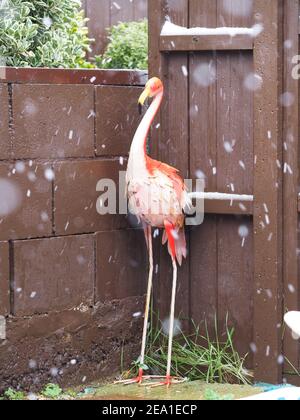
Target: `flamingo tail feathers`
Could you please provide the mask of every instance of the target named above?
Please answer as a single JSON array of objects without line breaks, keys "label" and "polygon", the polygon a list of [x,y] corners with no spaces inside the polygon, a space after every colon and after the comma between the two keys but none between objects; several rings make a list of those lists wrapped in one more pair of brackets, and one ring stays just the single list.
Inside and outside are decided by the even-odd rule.
[{"label": "flamingo tail feathers", "polygon": [[166,221],[165,224],[165,229],[162,240],[163,246],[168,240],[168,249],[169,253],[172,258],[176,259],[181,267],[183,258],[187,258],[187,250],[185,234],[184,228],[176,229],[171,223]]}]

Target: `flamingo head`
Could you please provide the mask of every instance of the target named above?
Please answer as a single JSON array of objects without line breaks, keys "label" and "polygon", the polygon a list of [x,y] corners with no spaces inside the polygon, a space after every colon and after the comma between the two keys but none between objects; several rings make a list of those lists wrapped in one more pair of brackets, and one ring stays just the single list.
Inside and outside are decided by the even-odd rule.
[{"label": "flamingo head", "polygon": [[156,77],[152,77],[146,84],[145,89],[141,95],[138,102],[139,104],[139,108],[141,109],[145,102],[148,98],[152,98],[156,96],[163,91],[163,85],[162,81],[158,78]]}]

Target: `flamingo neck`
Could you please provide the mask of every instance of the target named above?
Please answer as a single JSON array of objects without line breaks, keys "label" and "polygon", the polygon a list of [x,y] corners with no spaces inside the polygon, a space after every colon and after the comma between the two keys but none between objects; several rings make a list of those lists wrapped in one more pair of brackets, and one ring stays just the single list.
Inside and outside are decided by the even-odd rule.
[{"label": "flamingo neck", "polygon": [[163,91],[161,91],[155,98],[147,111],[140,124],[135,134],[131,147],[129,157],[128,167],[131,172],[135,174],[140,174],[147,169],[146,165],[147,151],[146,152],[147,144],[147,140],[150,129],[155,117],[158,112],[162,102],[163,96]]}]

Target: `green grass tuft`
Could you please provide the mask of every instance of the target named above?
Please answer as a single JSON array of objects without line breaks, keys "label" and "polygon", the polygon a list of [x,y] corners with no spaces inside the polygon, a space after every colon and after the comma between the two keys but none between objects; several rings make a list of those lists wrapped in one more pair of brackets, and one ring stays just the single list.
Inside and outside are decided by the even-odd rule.
[{"label": "green grass tuft", "polygon": [[[188,336],[183,333],[174,338],[172,360],[172,375],[176,376],[185,377],[192,381],[199,380],[209,383],[224,383],[251,384],[251,373],[245,369],[244,365],[247,355],[241,358],[235,349],[233,343],[234,329],[229,327],[226,321],[226,331],[225,338],[222,342],[218,337],[218,333],[217,322],[215,322],[215,339],[211,340],[207,327],[205,335],[201,335],[198,327],[194,325],[194,333]],[[168,341],[168,337],[164,335],[161,329],[150,328],[148,335],[147,353],[146,353],[144,370],[155,375],[165,375],[167,361]],[[140,366],[139,360],[133,363],[133,368],[126,375],[131,375],[135,374]],[[153,321],[149,324],[153,325]]]}]

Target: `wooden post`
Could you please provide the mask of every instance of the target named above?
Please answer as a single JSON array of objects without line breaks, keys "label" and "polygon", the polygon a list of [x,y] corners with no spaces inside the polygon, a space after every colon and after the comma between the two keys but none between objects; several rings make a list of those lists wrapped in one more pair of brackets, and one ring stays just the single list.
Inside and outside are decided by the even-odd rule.
[{"label": "wooden post", "polygon": [[254,71],[263,81],[262,88],[254,93],[254,149],[255,159],[254,182],[254,293],[254,312],[255,376],[257,380],[275,383],[281,382],[283,365],[282,350],[282,317],[283,313],[282,300],[283,283],[282,274],[283,249],[282,242],[282,170],[277,163],[282,161],[282,107],[280,103],[280,97],[282,93],[282,25],[283,0],[255,0],[255,16],[257,21],[263,25],[263,32],[255,39],[254,54]]},{"label": "wooden post", "polygon": [[[299,310],[300,303],[298,259],[297,253],[298,243],[298,190],[299,172],[298,168],[299,154],[299,81],[293,75],[293,68],[296,64],[292,59],[299,54],[299,0],[286,0],[284,14],[284,86],[283,91],[291,94],[292,105],[284,108],[284,125],[283,138],[284,142],[283,155],[284,186],[283,199],[284,223],[284,236],[283,240],[284,246],[283,263],[284,285],[284,310]],[[295,367],[299,368],[299,343],[293,339],[289,330],[287,330],[284,339],[284,355]],[[287,363],[285,366],[285,373],[292,371],[291,366]]]}]

